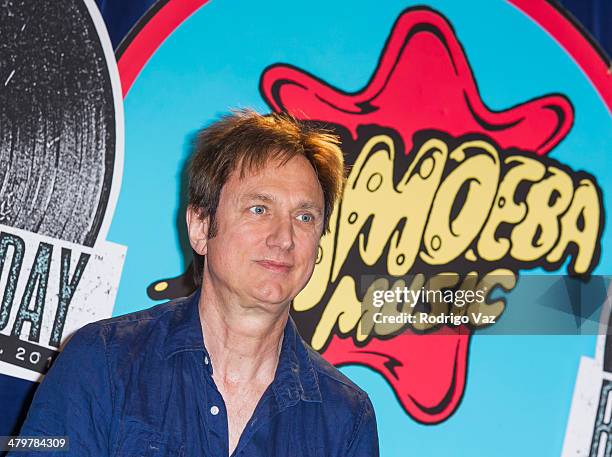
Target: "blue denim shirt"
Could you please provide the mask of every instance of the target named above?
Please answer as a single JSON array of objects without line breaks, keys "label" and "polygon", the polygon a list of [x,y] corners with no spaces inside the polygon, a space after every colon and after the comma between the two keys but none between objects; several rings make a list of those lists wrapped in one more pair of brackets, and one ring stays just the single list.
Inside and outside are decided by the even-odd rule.
[{"label": "blue denim shirt", "polygon": [[[69,452],[57,452],[58,456],[98,457],[209,456],[228,456],[228,420],[225,404],[212,378],[213,368],[204,344],[198,310],[199,290],[193,295],[156,306],[150,309],[90,324],[77,331],[56,361],[37,391],[20,435],[32,436],[69,436]],[[378,442],[375,415],[367,394],[305,344],[297,332],[295,325],[290,318],[286,326],[274,380],[264,393],[243,432],[233,455],[255,457],[347,456],[378,457]]]}]

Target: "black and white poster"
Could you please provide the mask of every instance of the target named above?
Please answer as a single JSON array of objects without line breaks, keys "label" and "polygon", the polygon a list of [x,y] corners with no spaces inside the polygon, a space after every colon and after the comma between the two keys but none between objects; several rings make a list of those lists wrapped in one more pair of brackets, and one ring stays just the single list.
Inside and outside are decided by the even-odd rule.
[{"label": "black and white poster", "polygon": [[111,316],[126,251],[126,247],[105,241],[119,192],[123,163],[123,107],[116,63],[107,32],[95,4],[88,0],[5,0],[0,9],[0,292],[0,373],[32,381],[39,380],[49,367],[67,337],[86,323]]}]

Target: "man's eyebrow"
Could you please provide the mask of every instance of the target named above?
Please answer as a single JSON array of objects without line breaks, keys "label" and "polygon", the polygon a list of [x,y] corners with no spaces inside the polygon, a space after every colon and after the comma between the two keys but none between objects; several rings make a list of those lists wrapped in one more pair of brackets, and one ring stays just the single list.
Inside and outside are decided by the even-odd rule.
[{"label": "man's eyebrow", "polygon": [[[271,194],[254,192],[256,193],[248,193],[243,196],[240,200],[247,203],[254,202],[259,202],[270,203],[276,201],[275,197]],[[323,212],[323,208],[316,203],[310,200],[303,200],[298,203],[297,208],[301,210],[312,210],[321,213]]]},{"label": "man's eyebrow", "polygon": [[298,205],[298,209],[307,210],[312,210],[316,211],[320,213],[323,211],[322,207],[314,202],[310,201],[301,201]]},{"label": "man's eyebrow", "polygon": [[256,201],[268,202],[273,202],[275,199],[272,195],[264,193],[249,193],[244,195],[241,199],[243,201],[249,202]]}]

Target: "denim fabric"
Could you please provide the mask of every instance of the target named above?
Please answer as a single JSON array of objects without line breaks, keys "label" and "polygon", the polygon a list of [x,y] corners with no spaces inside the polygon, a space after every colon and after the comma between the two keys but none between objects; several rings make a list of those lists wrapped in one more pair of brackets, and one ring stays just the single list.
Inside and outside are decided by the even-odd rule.
[{"label": "denim fabric", "polygon": [[[212,378],[212,366],[203,341],[198,309],[199,290],[193,295],[156,306],[147,310],[90,324],[77,331],[56,361],[37,391],[20,435],[33,436],[69,436],[69,452],[45,453],[45,455],[70,456],[152,457],[157,456],[228,456],[228,421],[224,402]],[[285,328],[279,361],[274,380],[262,396],[232,455],[257,457],[346,456],[373,457],[379,456],[375,415],[368,395],[305,344],[298,334],[294,323],[290,318]],[[21,457],[28,454],[20,452],[14,455]]]}]

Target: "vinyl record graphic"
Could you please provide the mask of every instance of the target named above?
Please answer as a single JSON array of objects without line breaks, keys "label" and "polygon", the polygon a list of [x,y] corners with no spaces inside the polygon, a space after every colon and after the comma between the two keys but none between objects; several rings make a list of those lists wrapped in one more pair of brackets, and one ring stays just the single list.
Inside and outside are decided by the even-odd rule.
[{"label": "vinyl record graphic", "polygon": [[76,0],[66,0],[47,2],[8,0],[0,10],[0,224],[92,247],[101,227],[108,202],[113,176],[116,137],[115,114],[110,78],[102,46],[86,4]]}]

